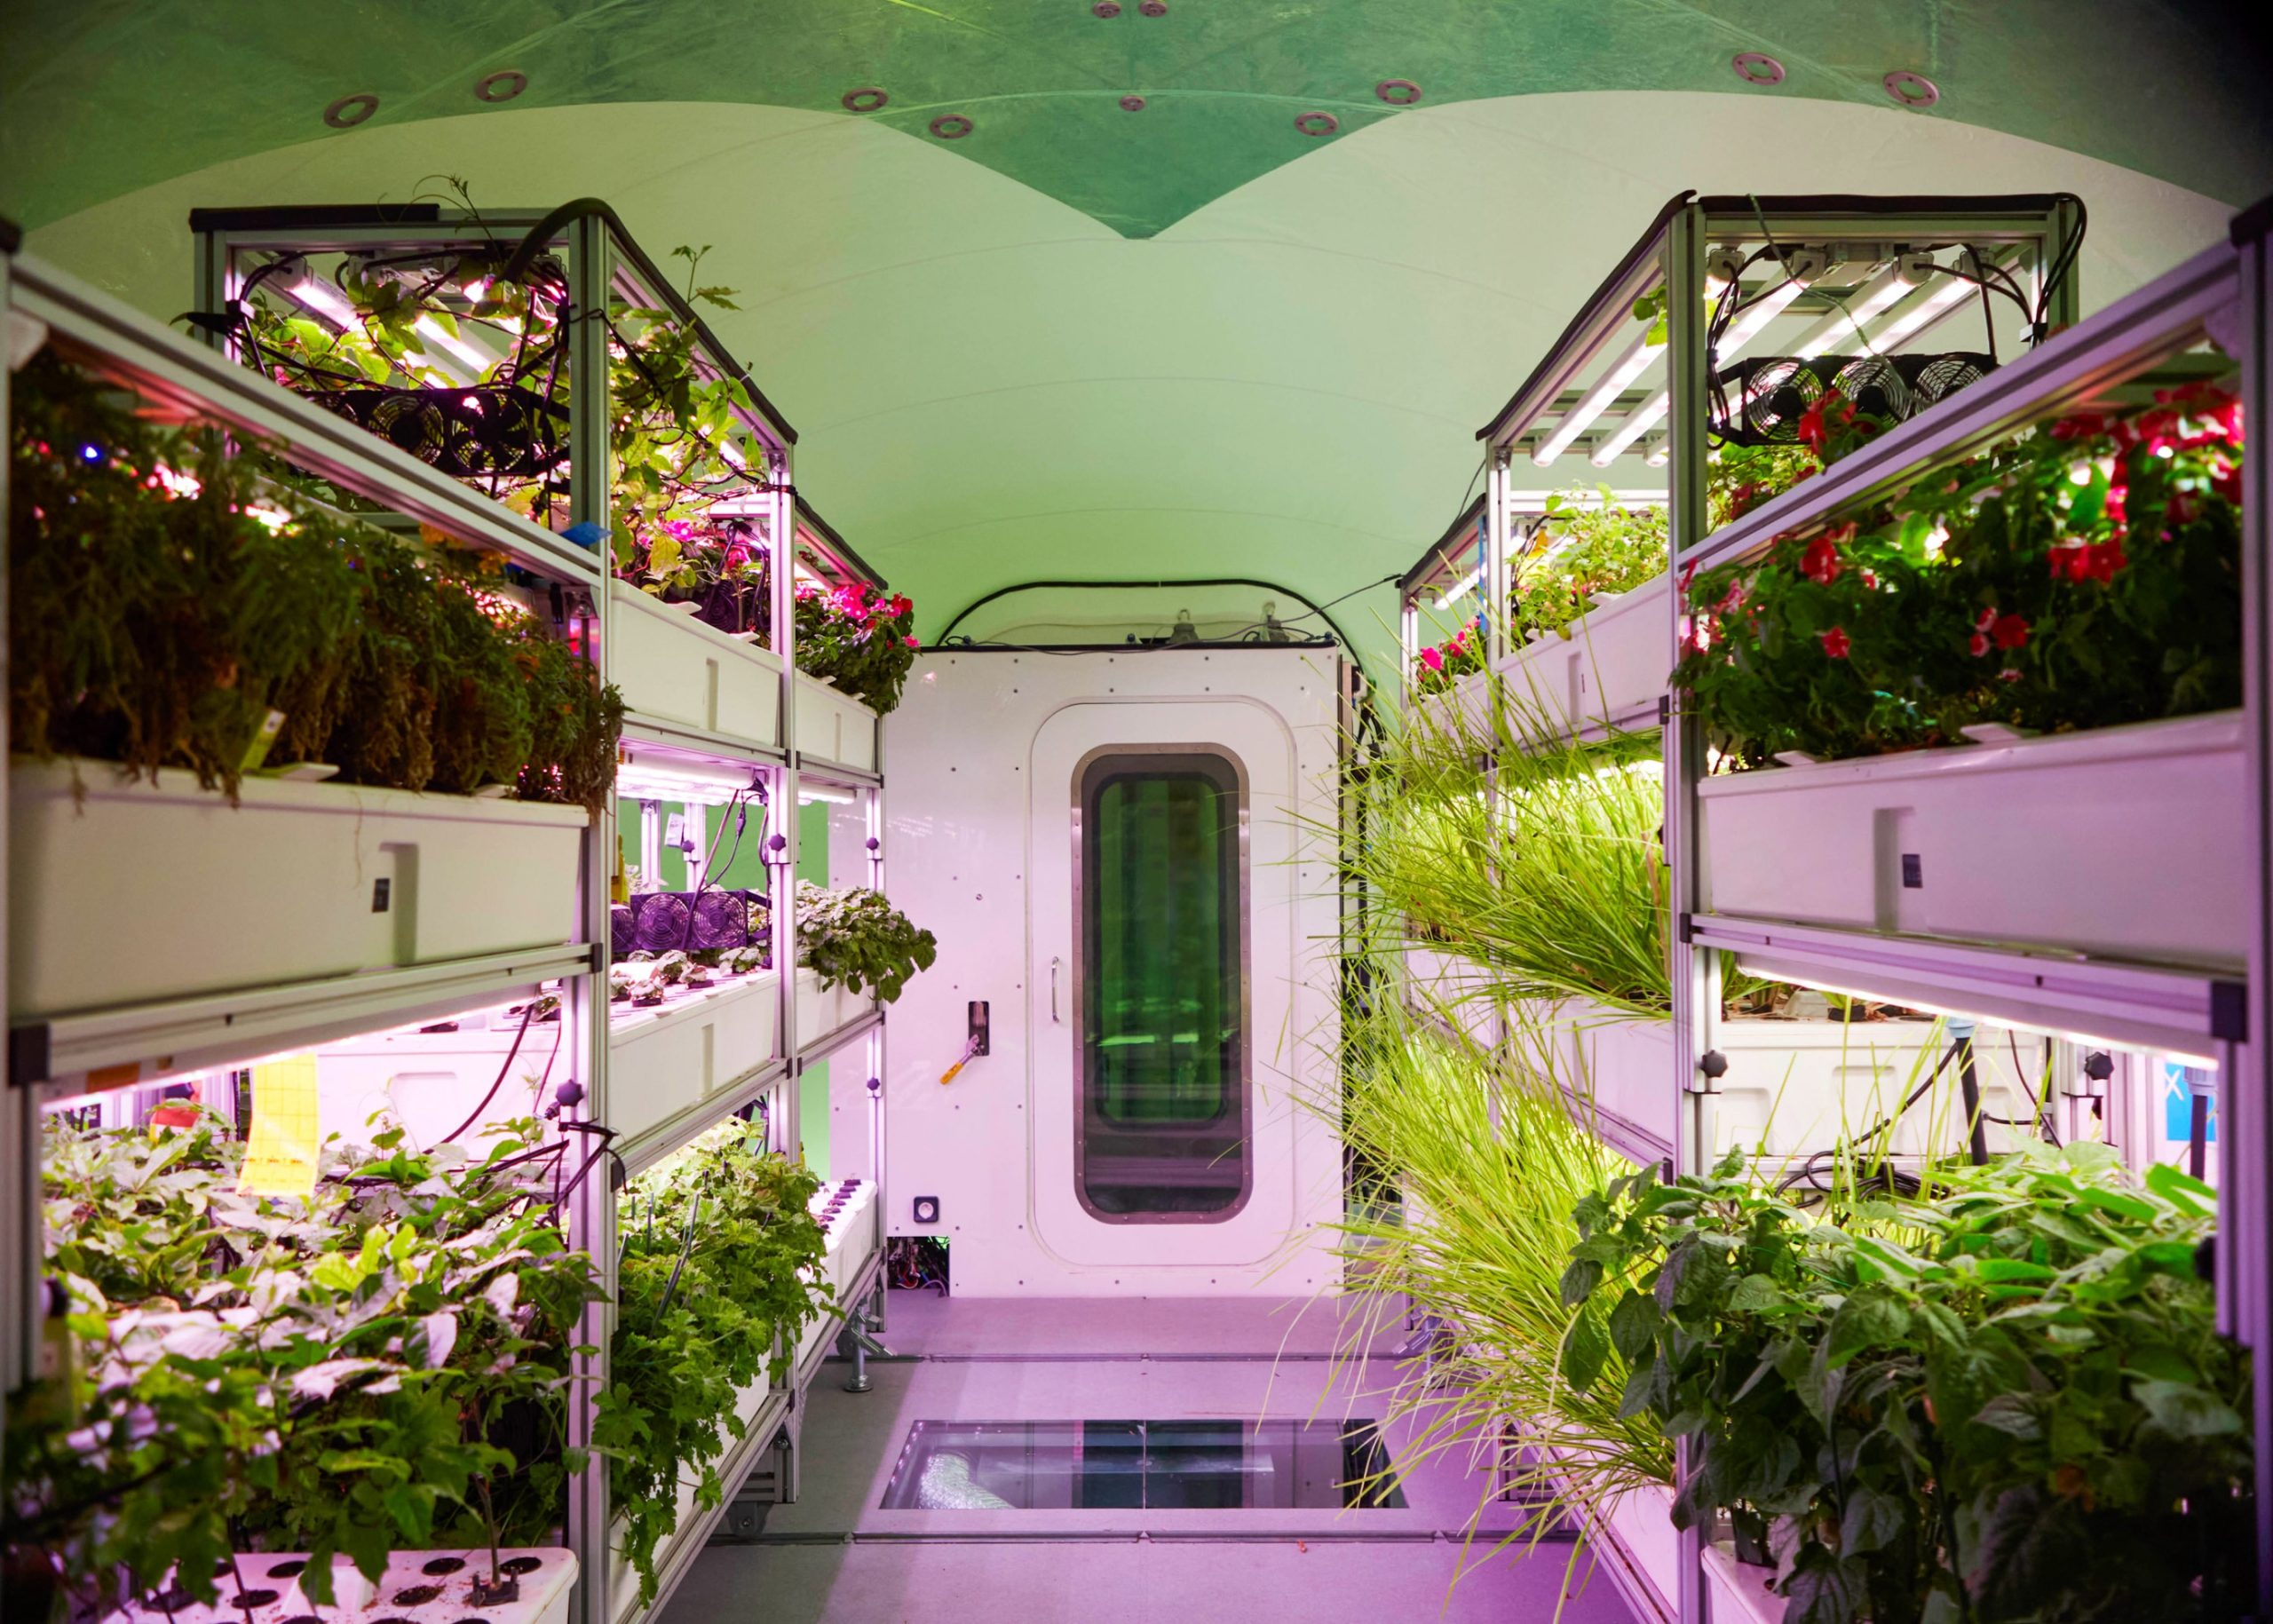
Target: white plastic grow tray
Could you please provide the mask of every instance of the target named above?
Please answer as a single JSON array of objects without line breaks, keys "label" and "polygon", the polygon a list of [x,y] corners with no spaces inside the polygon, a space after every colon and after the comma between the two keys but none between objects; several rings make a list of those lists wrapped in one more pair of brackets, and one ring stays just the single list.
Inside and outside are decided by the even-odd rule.
[{"label": "white plastic grow tray", "polygon": [[1449,689],[1415,699],[1413,709],[1440,732],[1477,735],[1488,724],[1493,677],[1488,671],[1474,671],[1456,679]]},{"label": "white plastic grow tray", "polygon": [[2251,899],[2231,878],[2234,856],[2245,849],[2248,810],[2242,717],[2229,712],[2165,722],[1726,775],[1699,786],[1703,907],[1716,915],[2010,946],[2064,948],[2128,962],[2238,971],[2245,963]]},{"label": "white plastic grow tray", "polygon": [[817,971],[801,967],[796,978],[796,1033],[800,1050],[808,1052],[876,1007],[873,997],[855,993],[842,984],[823,989]]},{"label": "white plastic grow tray", "polygon": [[[836,1293],[836,1310],[819,1317],[801,1335],[795,1368],[806,1373],[818,1362],[817,1351],[834,1340],[846,1311],[855,1306],[851,1295],[881,1247],[881,1211],[874,1182],[843,1180],[824,1185],[811,1202],[815,1217],[824,1222],[827,1252],[817,1273]],[[824,1216],[830,1199],[841,1192],[846,1197],[832,1217]]]},{"label": "white plastic grow tray", "polygon": [[796,737],[798,754],[867,772],[876,772],[879,717],[876,712],[820,678],[800,672],[796,685]]},{"label": "white plastic grow tray", "polygon": [[11,1016],[20,1018],[103,1010],[561,944],[574,936],[578,864],[587,813],[577,808],[269,778],[242,779],[236,806],[183,770],[163,769],[154,780],[130,778],[110,762],[15,760],[10,767],[9,894]]},{"label": "white plastic grow tray", "polygon": [[1588,1505],[1586,1517],[1597,1540],[1606,1537],[1613,1549],[1604,1553],[1612,1580],[1643,1620],[1673,1620],[1676,1616],[1679,1591],[1680,1536],[1672,1521],[1673,1490],[1667,1486],[1651,1483]]},{"label": "white plastic grow tray", "polygon": [[621,581],[611,581],[609,590],[612,613],[608,670],[632,717],[687,726],[765,749],[777,748],[780,734],[780,661],[772,652],[693,619],[692,605],[671,606]]},{"label": "white plastic grow tray", "polygon": [[608,1123],[630,1140],[763,1067],[776,1058],[780,978],[771,970],[746,973],[692,992],[677,991],[661,1005],[642,1010],[619,1004],[611,1006]]},{"label": "white plastic grow tray", "polygon": [[471,1600],[472,1582],[490,1572],[487,1550],[402,1551],[393,1553],[376,1586],[343,1557],[333,1558],[334,1604],[319,1606],[302,1592],[299,1575],[305,1570],[305,1556],[289,1553],[248,1553],[236,1556],[233,1573],[218,1576],[219,1604],[188,1603],[166,1609],[147,1604],[127,1605],[117,1616],[134,1624],[276,1624],[313,1617],[332,1624],[376,1624],[384,1620],[403,1620],[403,1624],[455,1624],[472,1617],[489,1624],[565,1624],[578,1567],[574,1555],[565,1549],[501,1549],[498,1557],[519,1581],[517,1600],[478,1606]]},{"label": "white plastic grow tray", "polygon": [[1551,633],[1507,654],[1497,668],[1511,703],[1519,714],[1575,733],[1608,726],[1656,726],[1658,706],[1673,665],[1672,577],[1667,573],[1588,612],[1568,626],[1569,637]]},{"label": "white plastic grow tray", "polygon": [[1709,1598],[1709,1617],[1717,1624],[1780,1624],[1786,1615],[1786,1603],[1769,1588],[1776,1570],[1738,1563],[1730,1544],[1716,1542],[1706,1545],[1703,1562],[1705,1587]]},{"label": "white plastic grow tray", "polygon": [[[1787,1020],[1741,1016],[1719,1023],[1715,1045],[1730,1062],[1715,1098],[1714,1158],[1737,1148],[1770,1161],[1808,1154],[1863,1132],[1893,1113],[1929,1073],[1951,1040],[1945,1028],[1932,1021],[1838,1022],[1820,1018]],[[1565,1005],[1556,1038],[1563,1085],[1586,1093],[1577,1107],[1635,1129],[1668,1148],[1677,1141],[1677,1077],[1670,1022],[1646,1022],[1577,1005]],[[2041,1040],[1984,1024],[1975,1034],[1976,1064],[1984,1114],[2023,1121],[2028,1118],[2042,1063]],[[1901,1115],[1888,1142],[1889,1153],[1902,1157],[1960,1153],[1968,1140],[1956,1067],[1950,1066],[1932,1089]],[[2014,1130],[1992,1121],[1985,1128],[1991,1150],[2010,1148]]]}]

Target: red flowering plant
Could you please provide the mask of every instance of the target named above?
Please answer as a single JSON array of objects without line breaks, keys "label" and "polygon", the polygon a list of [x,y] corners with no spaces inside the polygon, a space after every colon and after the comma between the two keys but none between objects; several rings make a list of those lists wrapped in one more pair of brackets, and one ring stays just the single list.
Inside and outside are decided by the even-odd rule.
[{"label": "red flowering plant", "polygon": [[1443,644],[1420,650],[1415,675],[1417,692],[1424,696],[1448,691],[1462,677],[1486,669],[1486,639],[1481,615],[1461,626]]},{"label": "red flowering plant", "polygon": [[896,708],[920,643],[914,632],[913,604],[905,595],[879,593],[858,580],[833,588],[801,580],[796,588],[796,631],[798,669],[827,681],[882,715]]},{"label": "red flowering plant", "polygon": [[[1883,503],[1830,527],[1778,540],[1765,556],[1707,571],[1683,583],[1690,614],[1675,683],[1700,700],[1716,743],[1743,765],[1758,765],[1787,750],[1834,758],[1958,741],[1964,726],[1993,721],[2042,733],[2147,720],[2238,704],[2241,690],[2238,472],[2243,443],[2239,408],[2229,392],[2201,384],[2156,392],[2150,403],[2073,416],[2039,426],[1955,467],[1937,470]],[[1824,448],[1840,449],[1833,419]]]}]

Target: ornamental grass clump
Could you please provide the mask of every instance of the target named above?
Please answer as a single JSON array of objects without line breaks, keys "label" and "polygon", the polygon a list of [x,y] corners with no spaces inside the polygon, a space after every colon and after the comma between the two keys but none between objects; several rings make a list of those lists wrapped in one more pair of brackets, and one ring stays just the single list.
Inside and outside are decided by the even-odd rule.
[{"label": "ornamental grass clump", "polygon": [[[2046,733],[2153,720],[2241,703],[2240,408],[2231,392],[2203,384],[2158,392],[2150,404],[2051,421],[1826,526],[1778,540],[1766,554],[1683,579],[1687,615],[1675,684],[1695,696],[1714,742],[1738,765],[1761,766],[1785,751],[1834,758],[1962,741],[1965,727],[1992,723]],[[1866,422],[1833,410],[1811,440],[1834,452]]]},{"label": "ornamental grass clump", "polygon": [[[1491,995],[1513,1001],[1582,999],[1623,1014],[1661,1020],[1670,1010],[1659,737],[1653,733],[1572,741],[1549,725],[1545,709],[1497,685],[1483,707],[1415,709],[1381,744],[1360,788],[1362,838],[1342,844],[1344,880],[1380,952],[1396,952],[1407,938],[1477,966],[1492,984]],[[1723,986],[1731,1001],[1746,997],[1762,984],[1727,968]]]},{"label": "ornamental grass clump", "polygon": [[736,1408],[746,1389],[787,1380],[804,1327],[835,1304],[832,1287],[810,1278],[826,1254],[826,1236],[807,1206],[820,1181],[804,1166],[767,1149],[763,1125],[733,1121],[714,1130],[670,1162],[640,1176],[625,1192],[620,1223],[624,1234],[610,1384],[598,1398],[593,1440],[608,1460],[611,1501],[622,1517],[622,1553],[639,1577],[642,1606],[656,1595],[656,1547],[677,1525],[680,1487],[692,1485],[699,1508],[715,1510],[728,1490],[717,1468],[746,1427]]},{"label": "ornamental grass clump", "polygon": [[43,1173],[49,1273],[64,1319],[65,1371],[11,1396],[6,1430],[4,1528],[11,1601],[33,1620],[52,1608],[211,1600],[233,1550],[309,1552],[304,1588],[328,1603],[335,1551],[376,1579],[393,1549],[555,1543],[566,1479],[582,1456],[566,1445],[566,1408],[580,1314],[600,1293],[590,1257],[564,1241],[550,1194],[563,1146],[543,1143],[535,1122],[509,1124],[476,1148],[447,1144],[413,1153],[398,1129],[373,1135],[377,1155],[357,1162],[332,1151],[307,1198],[247,1194],[237,1187],[245,1148],[210,1113],[190,1129],[82,1129],[51,1120]]},{"label": "ornamental grass clump", "polygon": [[1399,1462],[1408,1474],[1439,1458],[1465,1464],[1479,1453],[1500,1462],[1500,1474],[1480,1496],[1475,1519],[1513,1517],[1511,1541],[1543,1538],[1574,1509],[1672,1477],[1672,1447],[1650,1418],[1620,1411],[1624,1371],[1596,1322],[1564,1300],[1559,1285],[1577,1234],[1571,1207],[1626,1166],[1573,1116],[1550,1075],[1554,1045],[1543,1044],[1522,1066],[1386,1001],[1345,1012],[1343,1092],[1312,1103],[1337,1124],[1353,1163],[1375,1190],[1397,1196],[1355,1210],[1339,1224],[1349,1260],[1342,1292],[1358,1300],[1344,1338],[1343,1357],[1352,1358],[1406,1316],[1435,1331],[1424,1351],[1400,1366],[1384,1398],[1387,1424],[1410,1430]]},{"label": "ornamental grass clump", "polygon": [[[2247,1357],[2216,1332],[2214,1291],[2197,1263],[2216,1218],[2211,1188],[2166,1166],[2133,1179],[2107,1145],[2031,1146],[1984,1168],[1933,1168],[1922,1194],[1897,1200],[1846,1187],[1813,1205],[1758,1183],[1733,1154],[1709,1175],[1661,1183],[1654,1171],[1618,1177],[1580,1200],[1564,1296],[1602,1326],[1625,1374],[1620,1413],[1651,1419],[1692,1452],[1675,1503],[1679,1525],[1707,1526],[1722,1512],[1765,1538],[1790,1624],[2051,1624],[2226,1618],[2247,1594],[2253,1475]],[[1609,1362],[1588,1387],[1617,1379]]]},{"label": "ornamental grass clump", "polygon": [[527,799],[599,807],[608,794],[623,707],[584,659],[513,598],[494,561],[396,538],[296,492],[281,459],[203,426],[167,429],[136,416],[130,397],[45,353],[14,376],[9,533],[12,744],[34,758],[73,756],[115,761],[138,775],[178,766],[233,796],[245,772],[302,762],[329,763],[347,783],[466,794],[503,784]]}]

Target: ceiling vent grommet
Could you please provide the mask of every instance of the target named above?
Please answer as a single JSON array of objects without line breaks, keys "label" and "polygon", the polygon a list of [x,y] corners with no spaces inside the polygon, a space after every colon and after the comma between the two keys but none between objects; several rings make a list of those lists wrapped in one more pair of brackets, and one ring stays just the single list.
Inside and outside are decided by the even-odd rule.
[{"label": "ceiling vent grommet", "polygon": [[1128,94],[1119,99],[1119,105],[1123,111],[1136,112],[1144,110],[1147,105],[1145,98],[1136,94]]},{"label": "ceiling vent grommet", "polygon": [[972,132],[975,126],[972,120],[964,115],[949,114],[935,117],[929,124],[930,132],[944,141],[960,139]]},{"label": "ceiling vent grommet", "polygon": [[1339,130],[1339,121],[1334,115],[1321,111],[1311,111],[1299,115],[1294,120],[1295,127],[1306,137],[1317,138],[1334,134]]},{"label": "ceiling vent grommet", "polygon": [[887,105],[890,99],[887,92],[880,87],[867,86],[847,91],[840,99],[841,105],[848,111],[858,114],[866,114],[879,110]]},{"label": "ceiling vent grommet", "polygon": [[508,67],[488,74],[477,82],[473,91],[478,99],[486,103],[503,103],[515,99],[527,89],[528,81],[526,73]]},{"label": "ceiling vent grommet", "polygon": [[1121,12],[1122,7],[1119,0],[1097,0],[1090,8],[1096,17],[1108,20],[1118,17]]},{"label": "ceiling vent grommet", "polygon": [[1922,107],[1933,106],[1940,99],[1941,92],[1934,82],[1921,75],[1907,70],[1896,70],[1886,75],[1882,80],[1883,88],[1894,100],[1905,107]]},{"label": "ceiling vent grommet", "polygon": [[356,92],[336,99],[323,109],[322,119],[328,126],[337,129],[352,129],[368,120],[378,110],[379,99],[376,93]]},{"label": "ceiling vent grommet", "polygon": [[1165,15],[1168,8],[1165,0],[1140,0],[1138,10],[1144,16],[1156,18]]},{"label": "ceiling vent grommet", "polygon": [[1420,101],[1422,96],[1422,89],[1413,81],[1402,79],[1389,79],[1378,83],[1374,88],[1375,96],[1383,102],[1394,106],[1409,106]]},{"label": "ceiling vent grommet", "polygon": [[1731,59],[1731,66],[1736,74],[1748,83],[1763,87],[1778,85],[1784,81],[1787,71],[1779,60],[1761,51],[1747,51],[1736,54]]}]

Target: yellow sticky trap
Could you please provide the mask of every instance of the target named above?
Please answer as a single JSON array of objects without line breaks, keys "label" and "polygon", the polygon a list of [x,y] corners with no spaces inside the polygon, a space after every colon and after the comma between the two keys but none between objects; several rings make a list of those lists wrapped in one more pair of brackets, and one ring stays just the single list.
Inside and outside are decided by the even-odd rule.
[{"label": "yellow sticky trap", "polygon": [[318,1176],[320,1139],[317,1067],[313,1055],[300,1055],[256,1066],[252,1071],[252,1121],[239,1188],[246,1193],[303,1197],[312,1194]]}]

